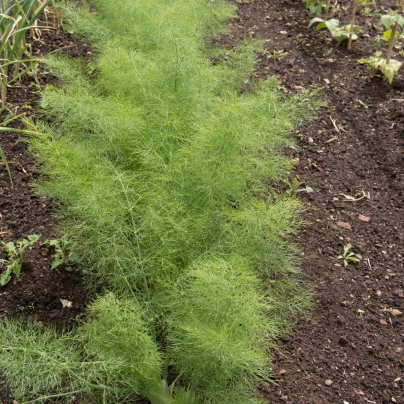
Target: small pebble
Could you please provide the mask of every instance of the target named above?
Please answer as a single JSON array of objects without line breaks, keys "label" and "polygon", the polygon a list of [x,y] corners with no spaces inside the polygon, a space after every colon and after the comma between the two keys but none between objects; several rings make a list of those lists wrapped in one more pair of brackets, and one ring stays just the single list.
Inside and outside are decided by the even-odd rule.
[{"label": "small pebble", "polygon": [[387,324],[388,323],[384,320],[382,319],[379,321],[381,325],[386,326]]},{"label": "small pebble", "polygon": [[331,386],[333,383],[333,381],[328,379],[329,380],[327,380],[323,383],[327,386]]}]

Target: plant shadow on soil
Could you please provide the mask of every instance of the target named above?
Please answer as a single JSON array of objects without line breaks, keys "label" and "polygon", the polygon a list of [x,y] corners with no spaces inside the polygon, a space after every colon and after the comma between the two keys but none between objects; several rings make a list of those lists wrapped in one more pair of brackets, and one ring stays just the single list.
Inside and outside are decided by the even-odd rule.
[{"label": "plant shadow on soil", "polygon": [[[306,205],[304,217],[308,225],[297,238],[301,248],[305,279],[312,284],[316,305],[309,319],[298,319],[293,335],[282,337],[278,344],[285,356],[276,354],[271,366],[275,374],[279,374],[278,385],[261,384],[262,395],[272,403],[363,403],[368,402],[387,403],[403,401],[404,335],[403,316],[392,316],[393,308],[404,312],[404,214],[404,111],[404,73],[398,74],[391,87],[378,77],[372,77],[365,67],[357,64],[356,60],[370,55],[373,51],[372,38],[376,35],[375,20],[359,16],[359,24],[364,31],[350,53],[330,40],[325,32],[307,31],[307,25],[310,17],[301,1],[279,0],[268,1],[258,0],[248,4],[239,4],[238,18],[232,21],[232,33],[217,40],[220,44],[232,47],[239,38],[250,37],[265,38],[267,52],[260,56],[255,74],[259,78],[277,75],[286,94],[292,94],[301,87],[312,89],[323,87],[321,95],[329,104],[321,109],[314,120],[301,126],[296,132],[299,148],[295,156],[297,163],[292,175],[315,191],[300,194]],[[78,315],[83,312],[90,295],[83,280],[76,273],[50,269],[51,258],[46,250],[35,248],[28,252],[21,276],[0,293],[0,316],[22,313],[36,318],[44,324],[74,325]],[[10,188],[5,170],[1,169],[0,186],[0,237],[18,239],[33,233],[42,233],[42,239],[55,237],[54,201],[36,196],[29,182],[40,177],[35,163],[17,134],[1,136],[1,144],[11,164],[15,189]],[[85,57],[90,51],[89,45],[78,41],[67,34],[44,32],[38,51],[39,55],[64,46],[71,55]],[[10,89],[9,100],[12,106],[37,105],[39,94],[28,78],[21,86]],[[363,256],[361,262],[344,269],[337,257],[348,243],[353,244],[353,251]],[[50,76],[40,74],[40,86],[54,84]],[[275,50],[283,50],[284,56],[277,60],[266,56]],[[72,309],[64,309],[59,299],[73,301]],[[5,404],[12,401],[5,392],[0,394],[0,402]],[[367,222],[359,219],[359,214],[371,219]],[[346,19],[349,14],[348,8],[342,15]],[[333,384],[326,386],[325,380],[331,380]],[[356,202],[345,197],[355,197]]]}]

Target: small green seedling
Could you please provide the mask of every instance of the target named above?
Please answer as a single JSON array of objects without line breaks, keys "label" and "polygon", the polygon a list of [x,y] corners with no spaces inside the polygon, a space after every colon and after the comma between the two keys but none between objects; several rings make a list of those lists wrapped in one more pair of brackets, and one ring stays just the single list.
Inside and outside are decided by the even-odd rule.
[{"label": "small green seedling", "polygon": [[373,106],[372,104],[367,104],[361,100],[358,100],[359,104],[364,108],[367,109]]},{"label": "small green seedling", "polygon": [[51,268],[54,269],[58,268],[62,264],[66,265],[70,265],[78,261],[80,257],[77,253],[71,251],[72,246],[71,242],[67,240],[62,238],[63,239],[57,239],[47,240],[40,246],[46,246],[53,247],[55,251],[54,258],[52,262]]},{"label": "small green seedling", "polygon": [[338,256],[337,258],[339,259],[343,259],[343,264],[345,268],[347,267],[350,261],[355,262],[359,262],[360,260],[357,256],[356,254],[351,251],[352,245],[350,244],[348,244],[344,246],[344,249],[343,254]]},{"label": "small green seedling", "polygon": [[313,188],[309,186],[305,186],[304,188],[301,188],[296,191],[299,192],[303,192],[310,193],[314,192]]},{"label": "small green seedling", "polygon": [[304,183],[300,181],[295,177],[292,181],[286,180],[282,181],[290,187],[288,188],[290,189],[286,190],[286,193],[292,196],[296,196],[296,194],[298,191],[301,185],[305,184]]},{"label": "small green seedling", "polygon": [[6,266],[5,270],[1,272],[0,281],[0,285],[3,286],[10,282],[12,272],[18,278],[20,274],[24,259],[25,255],[25,251],[27,247],[31,246],[36,243],[40,239],[40,235],[35,234],[27,236],[27,239],[24,239],[15,243],[11,242],[6,243],[2,242],[3,249],[8,254],[8,259],[0,259],[0,267]]},{"label": "small green seedling", "polygon": [[267,58],[270,59],[272,58],[273,59],[277,61],[279,61],[286,56],[289,54],[282,49],[279,50],[274,50],[268,54]]}]

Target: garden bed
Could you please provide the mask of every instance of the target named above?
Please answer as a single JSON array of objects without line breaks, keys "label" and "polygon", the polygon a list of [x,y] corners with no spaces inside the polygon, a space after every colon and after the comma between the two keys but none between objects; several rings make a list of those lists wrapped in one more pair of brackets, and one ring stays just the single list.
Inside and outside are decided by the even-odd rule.
[{"label": "garden bed", "polygon": [[[260,57],[255,75],[261,79],[276,74],[286,95],[293,94],[301,88],[315,90],[321,87],[320,96],[327,101],[327,106],[320,109],[313,121],[301,125],[296,132],[299,148],[293,156],[297,162],[292,178],[296,177],[303,185],[299,188],[314,192],[298,192],[306,206],[304,215],[307,225],[297,238],[302,251],[302,262],[305,278],[313,287],[315,307],[309,319],[302,318],[297,321],[293,334],[282,337],[278,344],[283,355],[276,354],[271,368],[279,378],[277,386],[263,383],[259,389],[269,402],[314,403],[386,403],[403,401],[403,315],[392,315],[398,311],[404,312],[403,210],[404,170],[404,80],[401,72],[390,86],[379,77],[371,75],[357,60],[372,54],[377,18],[359,17],[359,24],[364,30],[350,52],[334,43],[325,32],[307,31],[310,16],[300,1],[258,1],[248,4],[239,4],[238,18],[231,21],[232,33],[217,39],[218,43],[231,47],[237,40],[246,37],[266,39],[266,51]],[[0,315],[28,314],[43,324],[73,325],[90,297],[85,284],[75,272],[67,272],[62,269],[50,271],[51,251],[37,248],[29,252],[20,279],[14,279],[0,294]],[[40,176],[19,135],[2,135],[1,144],[11,164],[15,190],[10,189],[5,169],[0,179],[2,194],[0,205],[2,239],[19,239],[33,233],[41,233],[45,239],[56,236],[56,222],[52,215],[54,203],[47,198],[36,196],[29,183]],[[84,56],[91,50],[88,46],[65,34],[46,34],[42,37],[44,53],[68,44],[73,54]],[[28,79],[24,86],[10,90],[9,100],[11,105],[36,105],[38,95]],[[338,258],[347,244],[352,244],[352,250],[361,255],[361,262],[344,267]],[[39,76],[41,86],[54,83],[49,74]],[[60,299],[72,301],[72,307],[64,307]],[[348,9],[341,14],[346,19],[350,15]]]}]

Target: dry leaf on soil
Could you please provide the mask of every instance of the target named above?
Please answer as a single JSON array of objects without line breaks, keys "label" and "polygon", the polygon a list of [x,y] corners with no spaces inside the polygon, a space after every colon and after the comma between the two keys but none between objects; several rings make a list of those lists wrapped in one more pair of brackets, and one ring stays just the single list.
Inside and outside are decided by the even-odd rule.
[{"label": "dry leaf on soil", "polygon": [[60,299],[60,301],[62,304],[63,308],[67,308],[65,307],[69,308],[72,307],[72,302],[65,299]]},{"label": "dry leaf on soil", "polygon": [[402,312],[401,311],[397,309],[389,308],[387,311],[391,313],[394,316],[398,316],[402,315]]}]

